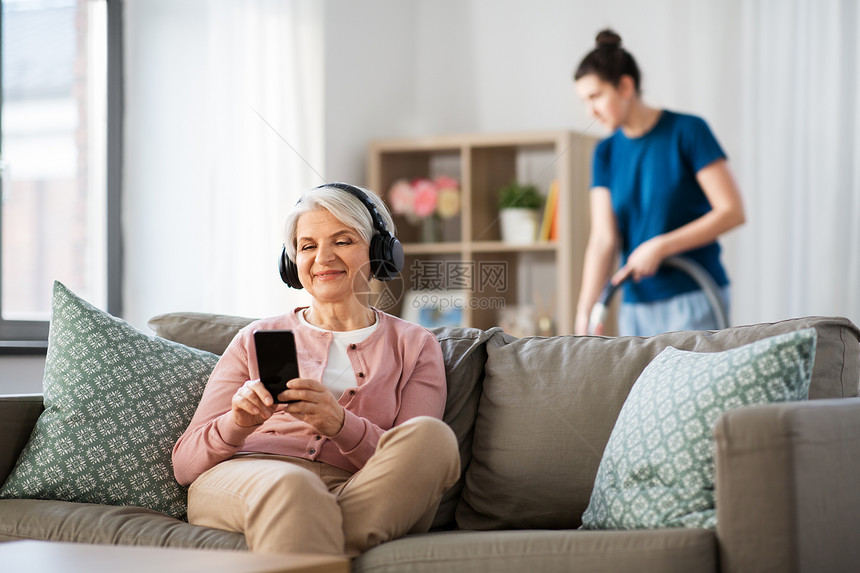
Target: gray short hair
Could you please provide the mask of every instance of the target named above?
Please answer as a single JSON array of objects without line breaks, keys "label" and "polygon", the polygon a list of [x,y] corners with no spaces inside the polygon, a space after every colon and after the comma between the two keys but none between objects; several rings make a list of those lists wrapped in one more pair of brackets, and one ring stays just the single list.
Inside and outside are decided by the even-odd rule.
[{"label": "gray short hair", "polygon": [[[294,263],[296,258],[297,222],[301,215],[322,208],[327,210],[336,218],[344,224],[358,232],[364,241],[369,244],[373,235],[379,232],[374,228],[371,214],[363,202],[349,192],[333,187],[322,186],[304,192],[293,210],[288,216],[285,223],[285,245],[288,257]],[[388,208],[377,194],[369,190],[359,187],[375,206],[388,231],[395,233],[395,226]]]}]

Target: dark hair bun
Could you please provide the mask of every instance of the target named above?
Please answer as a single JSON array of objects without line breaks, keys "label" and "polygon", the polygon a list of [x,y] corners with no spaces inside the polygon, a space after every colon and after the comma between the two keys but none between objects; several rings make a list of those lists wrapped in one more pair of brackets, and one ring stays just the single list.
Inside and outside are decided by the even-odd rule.
[{"label": "dark hair bun", "polygon": [[578,80],[590,74],[595,74],[600,80],[608,82],[617,87],[622,77],[626,75],[633,79],[637,95],[640,89],[641,74],[633,56],[622,46],[621,37],[611,29],[604,29],[596,35],[596,47],[584,57],[574,74],[574,79]]},{"label": "dark hair bun", "polygon": [[606,29],[599,32],[596,37],[596,44],[597,48],[621,48],[621,37],[611,29]]}]

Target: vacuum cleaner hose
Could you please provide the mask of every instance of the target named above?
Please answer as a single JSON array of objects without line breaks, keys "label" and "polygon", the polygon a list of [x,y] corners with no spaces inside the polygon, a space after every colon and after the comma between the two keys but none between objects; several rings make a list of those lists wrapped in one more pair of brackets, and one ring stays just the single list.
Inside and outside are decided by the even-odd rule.
[{"label": "vacuum cleaner hose", "polygon": [[[696,282],[705,294],[715,315],[718,329],[728,328],[728,318],[726,306],[721,295],[720,288],[709,274],[700,264],[689,258],[681,256],[673,256],[666,259],[662,262],[663,266],[676,268],[684,272]],[[593,307],[589,318],[588,333],[593,334],[598,325],[605,323],[608,316],[609,304],[615,292],[624,282],[614,285],[608,282],[601,293],[600,297]]]}]

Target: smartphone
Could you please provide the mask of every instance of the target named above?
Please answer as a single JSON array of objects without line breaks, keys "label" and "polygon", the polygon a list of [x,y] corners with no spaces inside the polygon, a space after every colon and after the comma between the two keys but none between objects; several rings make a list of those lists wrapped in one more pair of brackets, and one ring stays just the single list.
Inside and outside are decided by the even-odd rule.
[{"label": "smartphone", "polygon": [[276,403],[292,403],[296,401],[280,402],[276,396],[287,389],[286,383],[290,380],[299,377],[299,372],[294,335],[291,330],[256,330],[253,332],[256,351],[258,368],[261,381],[270,393]]}]

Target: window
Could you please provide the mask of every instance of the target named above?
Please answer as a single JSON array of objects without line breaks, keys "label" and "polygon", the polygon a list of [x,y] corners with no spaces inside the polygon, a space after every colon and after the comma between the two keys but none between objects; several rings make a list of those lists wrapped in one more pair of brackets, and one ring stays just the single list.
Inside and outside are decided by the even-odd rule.
[{"label": "window", "polygon": [[108,0],[2,0],[2,48],[0,124],[0,190],[0,339],[7,348],[23,349],[32,346],[44,348],[50,316],[52,283],[57,279],[94,304],[115,314],[119,314],[119,189],[121,98],[121,2]]}]

